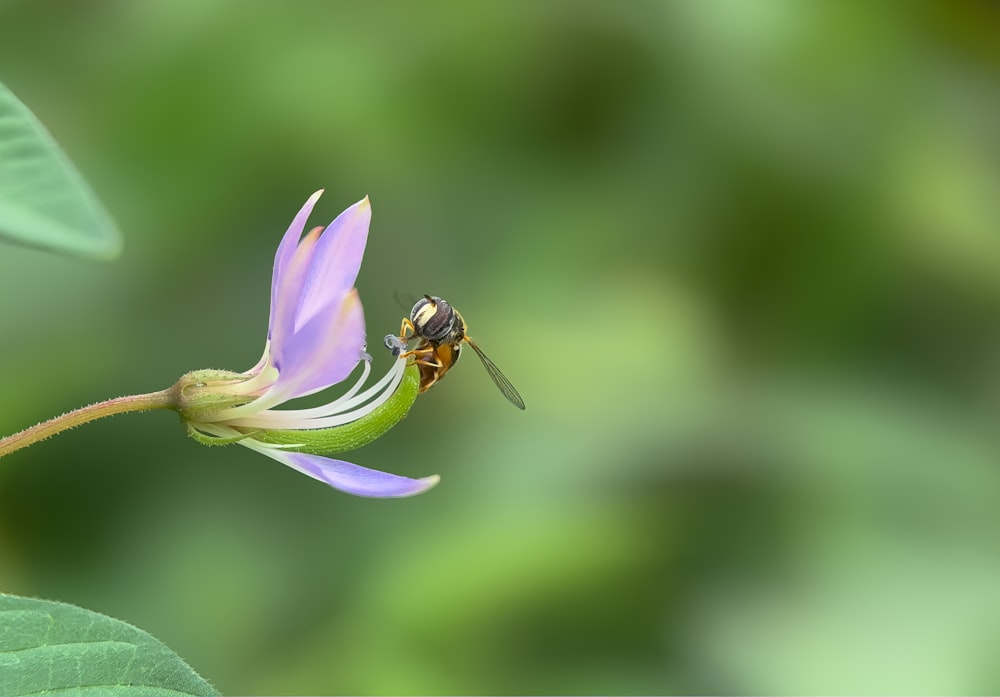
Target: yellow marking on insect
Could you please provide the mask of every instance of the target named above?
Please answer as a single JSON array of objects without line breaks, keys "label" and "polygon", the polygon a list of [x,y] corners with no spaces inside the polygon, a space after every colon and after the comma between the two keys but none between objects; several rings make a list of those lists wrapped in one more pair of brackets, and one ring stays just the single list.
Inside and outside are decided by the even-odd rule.
[{"label": "yellow marking on insect", "polygon": [[428,322],[437,312],[437,305],[433,303],[427,303],[419,310],[413,319],[415,324],[418,326],[422,326]]}]

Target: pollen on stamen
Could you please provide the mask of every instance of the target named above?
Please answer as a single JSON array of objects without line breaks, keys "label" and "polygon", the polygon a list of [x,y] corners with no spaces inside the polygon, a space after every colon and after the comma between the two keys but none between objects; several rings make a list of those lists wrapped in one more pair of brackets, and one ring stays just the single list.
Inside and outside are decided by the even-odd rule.
[{"label": "pollen on stamen", "polygon": [[384,339],[385,347],[392,353],[393,357],[398,358],[407,345],[399,336],[392,334],[387,334]]}]

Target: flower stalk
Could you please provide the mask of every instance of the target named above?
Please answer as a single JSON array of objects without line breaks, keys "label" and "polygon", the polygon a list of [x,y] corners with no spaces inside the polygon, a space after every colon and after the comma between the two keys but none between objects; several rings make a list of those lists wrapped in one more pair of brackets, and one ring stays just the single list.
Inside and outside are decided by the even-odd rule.
[{"label": "flower stalk", "polygon": [[117,414],[173,408],[173,388],[145,394],[119,397],[92,404],[66,413],[25,429],[0,440],[0,458],[65,431],[96,420]]}]

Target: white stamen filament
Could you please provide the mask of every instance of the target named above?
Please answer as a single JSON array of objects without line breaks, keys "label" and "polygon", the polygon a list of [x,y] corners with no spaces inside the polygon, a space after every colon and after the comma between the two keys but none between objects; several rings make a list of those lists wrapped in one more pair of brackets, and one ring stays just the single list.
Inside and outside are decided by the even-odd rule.
[{"label": "white stamen filament", "polygon": [[363,364],[363,371],[361,376],[347,392],[331,402],[320,406],[307,409],[283,410],[268,409],[260,412],[254,416],[266,414],[277,419],[295,420],[316,418],[338,413],[344,410],[341,406],[342,402],[349,400],[359,391],[370,375],[371,371],[371,362],[366,360]]},{"label": "white stamen filament", "polygon": [[366,361],[362,377],[348,392],[328,404],[310,409],[294,410],[263,410],[250,416],[226,419],[228,425],[243,428],[313,429],[328,428],[352,422],[372,412],[388,400],[396,390],[404,375],[407,359],[396,359],[389,371],[375,384],[360,394],[356,394],[370,373],[370,364]]},{"label": "white stamen filament", "polygon": [[[232,391],[236,394],[257,395],[254,399],[238,406],[226,408],[214,413],[202,416],[200,420],[204,422],[223,422],[232,423],[239,418],[246,418],[269,412],[270,408],[284,402],[284,397],[270,389],[276,382],[281,374],[271,364],[270,356],[268,356],[258,374],[243,383],[239,383],[239,388]],[[367,353],[362,352],[363,373],[360,382],[364,381],[370,373],[370,357]],[[357,383],[345,396],[353,395],[361,385]]]},{"label": "white stamen filament", "polygon": [[249,395],[260,392],[267,389],[277,379],[277,372],[270,363],[270,356],[268,359],[261,364],[258,372],[244,382],[238,384],[238,388],[233,391],[237,394],[245,394]]},{"label": "white stamen filament", "polygon": [[228,440],[233,439],[238,443],[257,451],[262,451],[269,448],[278,450],[302,447],[305,443],[293,444],[265,444],[254,439],[251,435],[245,434],[238,430],[229,426],[219,424],[203,423],[199,423],[196,428],[202,434]]},{"label": "white stamen filament", "polygon": [[[395,362],[393,367],[379,383],[385,382],[386,377],[391,378],[387,387],[373,400],[350,412],[311,420],[310,423],[312,428],[329,428],[355,421],[369,414],[381,406],[394,394],[404,375],[406,364],[406,359],[400,359]],[[352,401],[356,403],[357,397]]]},{"label": "white stamen filament", "polygon": [[260,359],[256,365],[249,370],[245,371],[245,375],[258,375],[269,362],[270,350],[270,338],[265,343],[264,351]]}]

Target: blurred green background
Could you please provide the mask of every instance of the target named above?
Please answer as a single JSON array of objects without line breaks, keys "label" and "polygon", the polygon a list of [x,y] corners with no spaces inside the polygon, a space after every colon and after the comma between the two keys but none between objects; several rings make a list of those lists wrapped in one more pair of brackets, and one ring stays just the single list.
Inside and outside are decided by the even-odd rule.
[{"label": "blurred green background", "polygon": [[0,0],[0,78],[37,113],[92,183],[126,233],[126,252],[118,262],[100,266],[6,245],[1,252],[0,432],[8,433],[87,402],[165,387],[192,368],[250,368],[262,350],[273,248],[309,193],[325,186],[315,225],[367,194],[375,215],[359,286],[373,343],[400,323],[393,292],[441,294],[462,310],[475,336],[525,396],[525,414],[506,403],[471,356],[420,401],[403,424],[350,460],[413,476],[441,473],[441,486],[414,500],[372,501],[342,495],[242,448],[206,449],[187,439],[173,414],[126,415],[88,426],[9,457],[0,465],[0,590],[75,603],[134,623],[166,642],[225,693],[996,693],[1000,686],[1000,287],[1000,14],[995,3],[744,2],[242,3],[231,0],[39,2]]}]

